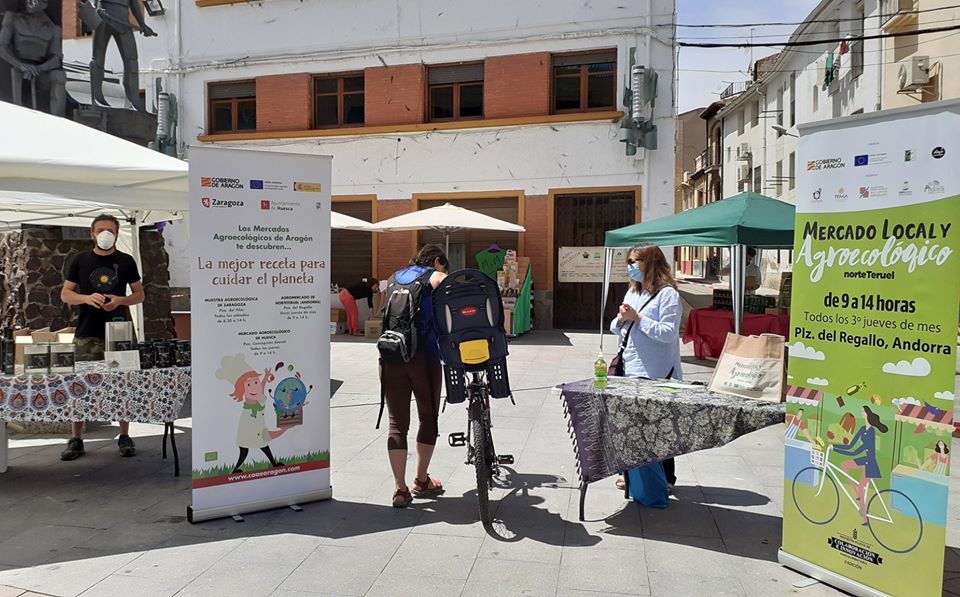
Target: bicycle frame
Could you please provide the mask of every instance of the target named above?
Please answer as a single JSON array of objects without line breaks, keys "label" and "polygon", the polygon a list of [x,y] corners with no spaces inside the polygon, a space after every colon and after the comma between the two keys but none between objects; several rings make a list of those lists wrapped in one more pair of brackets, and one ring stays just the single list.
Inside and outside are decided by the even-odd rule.
[{"label": "bicycle frame", "polygon": [[[830,455],[834,447],[830,445],[825,452],[823,463],[819,466],[811,462],[814,466],[818,466],[820,473],[819,485],[815,496],[819,497],[824,485],[827,475],[831,475],[836,483],[853,507],[859,511],[860,507],[856,496],[852,496],[848,490],[846,482],[839,478],[840,475],[853,483],[858,484],[860,482],[838,466],[829,461]],[[866,517],[885,522],[893,523],[893,518],[887,505],[872,478],[864,491],[868,492],[871,487],[875,495],[884,509],[885,517],[875,515],[868,513]],[[864,502],[869,503],[871,494],[866,493]]]}]

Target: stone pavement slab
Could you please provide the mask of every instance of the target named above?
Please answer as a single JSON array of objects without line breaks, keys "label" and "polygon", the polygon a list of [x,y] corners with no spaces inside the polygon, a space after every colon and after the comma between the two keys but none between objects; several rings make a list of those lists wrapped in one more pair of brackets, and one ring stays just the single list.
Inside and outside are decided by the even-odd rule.
[{"label": "stone pavement slab", "polygon": [[[11,443],[11,469],[0,481],[0,597],[35,594],[94,597],[117,595],[278,597],[432,595],[538,595],[574,597],[609,595],[701,596],[726,595],[762,596],[788,594],[815,597],[840,594],[823,585],[797,591],[792,584],[804,577],[776,563],[782,523],[782,429],[773,427],[745,436],[725,447],[677,458],[679,482],[668,510],[649,510],[625,501],[610,479],[593,484],[587,493],[586,522],[578,521],[579,494],[576,467],[562,407],[550,389],[554,384],[590,376],[597,349],[595,335],[536,332],[511,342],[510,373],[517,404],[502,399],[493,403],[494,436],[499,452],[512,452],[517,460],[491,494],[496,523],[487,531],[477,520],[473,468],[464,465],[464,449],[445,446],[446,434],[465,429],[464,407],[451,406],[440,416],[441,437],[431,469],[448,490],[438,499],[416,500],[410,509],[391,508],[392,480],[385,454],[385,427],[373,428],[379,404],[374,343],[364,339],[337,339],[332,348],[332,376],[344,383],[331,401],[334,500],[304,505],[303,513],[285,509],[248,514],[242,524],[226,518],[192,525],[184,517],[190,498],[189,477],[173,478],[171,462],[159,459],[161,426],[134,426],[139,456],[122,461],[115,453],[116,427],[102,426],[91,435],[89,454],[72,464],[58,461],[64,437],[36,435],[15,437]],[[946,595],[960,595],[960,528],[948,528]],[[190,460],[191,419],[177,421],[181,459]],[[685,346],[685,378],[708,380],[710,368],[692,360]],[[960,517],[960,504],[952,503],[950,520]],[[950,482],[960,490],[960,468]]]}]

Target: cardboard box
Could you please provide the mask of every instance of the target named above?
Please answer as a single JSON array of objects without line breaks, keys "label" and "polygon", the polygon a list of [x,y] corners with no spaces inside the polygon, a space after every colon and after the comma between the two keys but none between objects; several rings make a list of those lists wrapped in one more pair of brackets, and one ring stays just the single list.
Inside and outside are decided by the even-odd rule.
[{"label": "cardboard box", "polygon": [[507,335],[512,335],[513,333],[512,325],[513,311],[505,309],[504,312],[504,330]]},{"label": "cardboard box", "polygon": [[76,327],[67,327],[56,331],[55,334],[57,334],[57,338],[56,342],[64,344],[68,344],[73,342],[75,335]]},{"label": "cardboard box", "polygon": [[331,335],[342,334],[346,334],[348,331],[346,322],[341,322],[331,321],[330,324],[329,332]]},{"label": "cardboard box", "polygon": [[58,333],[51,331],[49,327],[35,330],[31,333],[32,343],[36,344],[45,343],[58,342]]},{"label": "cardboard box", "polygon": [[27,328],[25,329],[17,330],[13,331],[15,344],[15,365],[22,366],[24,362],[24,350],[26,345],[33,343],[31,330]]},{"label": "cardboard box", "polygon": [[347,322],[347,316],[345,310],[337,308],[331,308],[330,321],[333,322]]},{"label": "cardboard box", "polygon": [[365,321],[364,334],[367,339],[378,339],[382,333],[382,319],[369,319]]}]

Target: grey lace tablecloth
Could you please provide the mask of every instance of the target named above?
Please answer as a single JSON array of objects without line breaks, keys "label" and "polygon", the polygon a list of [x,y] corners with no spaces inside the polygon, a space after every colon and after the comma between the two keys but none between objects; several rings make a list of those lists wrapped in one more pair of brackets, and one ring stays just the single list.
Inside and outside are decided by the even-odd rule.
[{"label": "grey lace tablecloth", "polygon": [[91,421],[170,422],[175,420],[191,390],[191,379],[189,366],[124,372],[117,371],[80,372],[71,374],[26,375],[0,377],[0,421],[33,421],[52,422]]},{"label": "grey lace tablecloth", "polygon": [[684,389],[672,393],[655,385],[662,382],[629,378],[610,378],[607,390],[596,390],[591,379],[558,386],[568,420],[582,484],[591,483],[641,465],[700,450],[722,446],[738,437],[784,421],[784,405],[742,398],[709,392],[706,388]]}]

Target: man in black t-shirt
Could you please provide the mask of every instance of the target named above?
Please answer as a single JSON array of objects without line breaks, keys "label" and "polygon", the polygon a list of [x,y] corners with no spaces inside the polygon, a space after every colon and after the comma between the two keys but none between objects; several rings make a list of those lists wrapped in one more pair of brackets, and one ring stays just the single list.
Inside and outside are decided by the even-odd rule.
[{"label": "man in black t-shirt", "polygon": [[[119,221],[111,215],[102,214],[95,218],[91,226],[91,237],[95,243],[94,249],[77,254],[70,263],[61,293],[61,298],[65,304],[79,306],[79,313],[75,336],[76,360],[103,360],[106,323],[112,321],[130,321],[129,306],[143,303],[145,295],[136,263],[131,256],[117,250],[115,245],[119,231]],[[72,426],[72,436],[61,456],[61,460],[73,460],[84,454],[82,435],[83,422],[74,422]],[[121,456],[130,457],[136,454],[134,442],[129,436],[129,423],[121,421],[118,443]],[[127,295],[128,285],[132,293]]]}]

